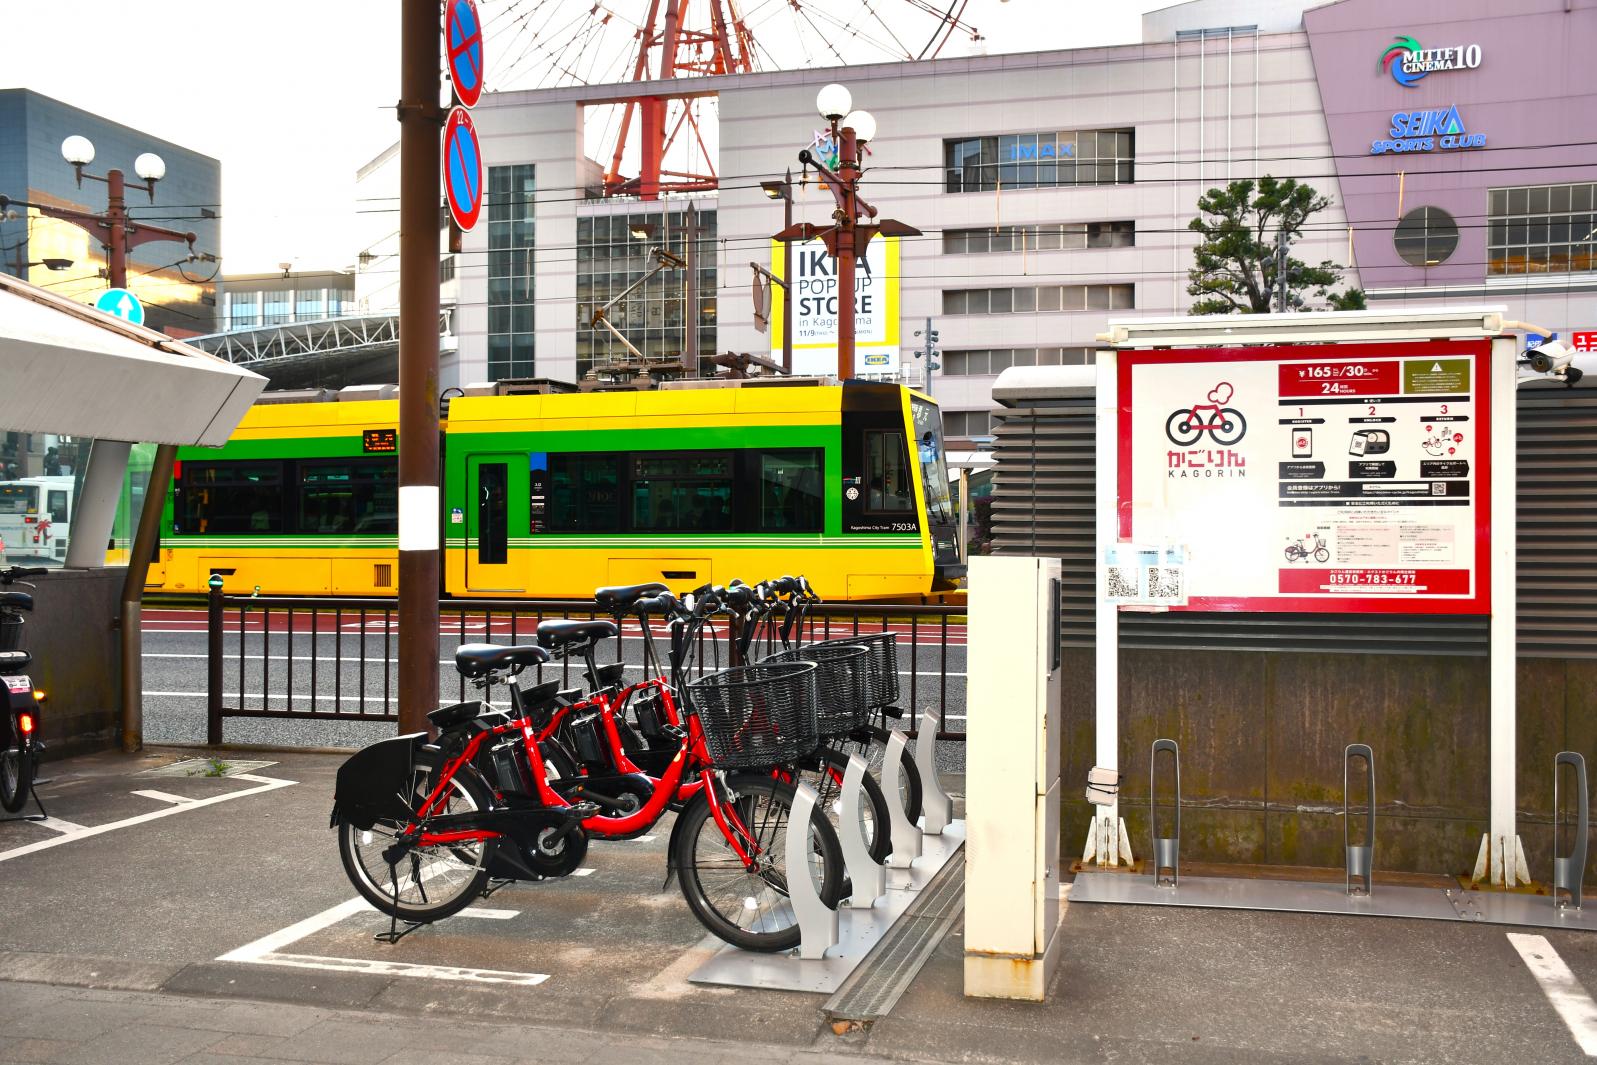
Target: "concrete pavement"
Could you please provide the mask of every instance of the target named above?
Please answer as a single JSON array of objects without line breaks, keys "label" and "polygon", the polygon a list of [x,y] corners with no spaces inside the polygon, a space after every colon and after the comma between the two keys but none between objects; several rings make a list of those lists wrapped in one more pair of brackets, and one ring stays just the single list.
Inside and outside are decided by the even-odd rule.
[{"label": "concrete pavement", "polygon": [[[820,1014],[820,996],[700,987],[687,979],[711,949],[674,886],[662,891],[666,821],[650,840],[592,845],[581,877],[503,889],[462,915],[385,945],[371,938],[387,921],[355,902],[326,822],[336,756],[263,753],[239,776],[243,752],[227,752],[233,776],[171,775],[171,763],[196,751],[155,751],[142,758],[105,755],[50,765],[56,781],[42,789],[57,824],[0,823],[4,921],[0,936],[0,1061],[154,1063],[256,1059],[380,1065],[413,1061],[780,1061],[891,1060],[949,1062],[1227,1061],[1574,1062],[1585,1058],[1581,997],[1597,986],[1597,935],[1395,920],[1067,904],[1064,962],[1045,1005],[966,1000],[961,994],[962,942],[956,927],[890,1015],[865,1030],[836,1035]],[[1508,937],[1534,931],[1569,979],[1551,990]]]}]

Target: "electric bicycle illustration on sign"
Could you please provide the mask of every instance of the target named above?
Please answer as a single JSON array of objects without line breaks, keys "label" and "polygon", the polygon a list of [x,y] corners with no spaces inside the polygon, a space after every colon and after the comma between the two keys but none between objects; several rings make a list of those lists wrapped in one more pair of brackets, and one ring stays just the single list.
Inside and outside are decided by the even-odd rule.
[{"label": "electric bicycle illustration on sign", "polygon": [[1305,546],[1306,537],[1302,540],[1294,540],[1288,543],[1285,548],[1285,558],[1289,562],[1305,561],[1311,557],[1318,563],[1325,564],[1330,561],[1330,553],[1322,536],[1314,534],[1312,547]]},{"label": "electric bicycle illustration on sign", "polygon": [[1206,404],[1195,404],[1188,409],[1178,409],[1168,417],[1165,429],[1168,438],[1177,446],[1188,447],[1198,443],[1204,432],[1208,432],[1215,443],[1223,445],[1237,444],[1246,433],[1246,421],[1240,410],[1227,406],[1235,391],[1229,382],[1222,381],[1209,391]]}]

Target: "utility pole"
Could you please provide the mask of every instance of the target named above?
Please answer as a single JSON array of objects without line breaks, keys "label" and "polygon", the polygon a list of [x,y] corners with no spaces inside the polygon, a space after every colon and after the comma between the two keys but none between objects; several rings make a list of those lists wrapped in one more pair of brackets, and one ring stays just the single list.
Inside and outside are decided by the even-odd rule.
[{"label": "utility pole", "polygon": [[427,730],[426,714],[438,705],[439,575],[438,339],[441,128],[445,115],[440,106],[440,33],[438,0],[402,0],[401,97],[397,108],[400,130],[399,537],[398,727],[400,734]]},{"label": "utility pole", "polygon": [[[782,366],[785,373],[790,375],[792,371],[792,306],[791,291],[792,269],[792,241],[783,241],[784,266],[781,283],[783,304]],[[789,167],[781,181],[762,181],[761,186],[768,198],[781,198],[784,202],[784,231],[793,227],[793,201],[791,171]]]},{"label": "utility pole", "polygon": [[687,205],[685,213],[684,246],[684,288],[685,310],[683,340],[683,362],[686,377],[698,377],[699,371],[697,257],[698,229],[695,205],[691,200]]},{"label": "utility pole", "polygon": [[940,336],[939,332],[933,328],[933,317],[926,317],[924,331],[916,331],[915,335],[925,337],[925,347],[914,352],[914,358],[925,358],[925,379],[923,391],[930,397],[933,393],[933,372],[941,366],[937,360],[940,353],[936,346]]},{"label": "utility pole", "polygon": [[1289,293],[1287,277],[1288,249],[1289,239],[1285,229],[1278,231],[1278,239],[1276,251],[1276,286],[1278,293],[1278,308],[1280,313],[1286,313],[1289,309]]}]

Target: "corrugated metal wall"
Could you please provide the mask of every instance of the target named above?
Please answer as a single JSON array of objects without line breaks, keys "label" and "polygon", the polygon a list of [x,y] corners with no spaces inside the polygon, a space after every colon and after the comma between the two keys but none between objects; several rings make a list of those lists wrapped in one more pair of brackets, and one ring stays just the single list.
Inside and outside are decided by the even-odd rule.
[{"label": "corrugated metal wall", "polygon": [[[1519,391],[1519,652],[1522,657],[1597,659],[1597,389],[1534,386]],[[1062,639],[1065,646],[1087,647],[1093,643],[1095,440],[1092,396],[1079,394],[1042,403],[999,411],[995,433],[996,472],[993,511],[994,553],[1043,555],[1063,559]],[[1310,614],[1121,613],[1121,647],[1486,656],[1488,624],[1484,618],[1439,615],[1407,616]]]}]

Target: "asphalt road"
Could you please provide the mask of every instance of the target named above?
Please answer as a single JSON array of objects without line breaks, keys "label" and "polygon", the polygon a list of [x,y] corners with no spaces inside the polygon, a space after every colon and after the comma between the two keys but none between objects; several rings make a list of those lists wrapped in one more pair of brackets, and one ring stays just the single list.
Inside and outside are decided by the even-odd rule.
[{"label": "asphalt road", "polygon": [[[394,652],[397,634],[382,615],[296,613],[291,630],[286,614],[273,613],[269,630],[252,614],[241,636],[236,616],[230,613],[224,639],[224,685],[229,705],[296,712],[333,710],[377,716],[397,706],[396,672],[384,664]],[[145,613],[145,738],[150,743],[204,743],[206,738],[207,617],[203,610],[152,608]],[[945,706],[945,729],[960,733],[965,727],[965,650],[963,625],[949,625],[946,645],[939,626],[919,626],[912,654],[909,625],[893,625],[899,632],[900,705],[920,713],[927,707]],[[394,733],[393,721],[230,718],[225,723],[225,742],[334,747],[359,746]],[[452,654],[462,642],[529,643],[533,638],[532,622],[469,618],[446,618],[441,628],[440,685],[444,701],[482,697],[454,670]],[[644,677],[644,643],[635,625],[624,630],[619,659],[629,664],[628,679]],[[581,684],[581,662],[543,667],[543,677],[560,676],[573,687]],[[962,772],[960,744],[945,743],[944,767]],[[600,662],[618,660],[614,648],[606,648]],[[509,698],[502,687],[492,695],[502,706]],[[714,669],[717,661],[707,646],[705,666]],[[838,624],[831,635],[848,635],[849,627]]]}]

